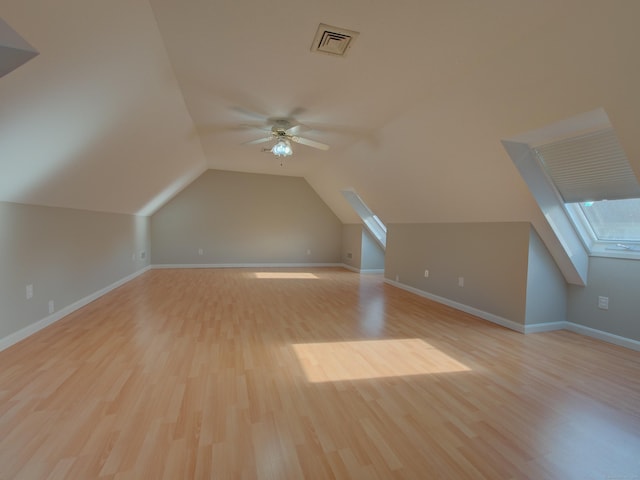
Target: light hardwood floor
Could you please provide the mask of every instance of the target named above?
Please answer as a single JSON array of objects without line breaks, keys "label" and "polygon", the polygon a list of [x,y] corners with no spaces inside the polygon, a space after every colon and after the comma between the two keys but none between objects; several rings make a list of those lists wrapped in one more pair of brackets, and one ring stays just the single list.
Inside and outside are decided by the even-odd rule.
[{"label": "light hardwood floor", "polygon": [[284,270],[279,269],[153,270],[0,354],[0,479],[321,479],[329,478],[380,479],[640,479],[640,353],[567,332],[521,335],[384,284],[379,276],[362,276],[339,269]]}]

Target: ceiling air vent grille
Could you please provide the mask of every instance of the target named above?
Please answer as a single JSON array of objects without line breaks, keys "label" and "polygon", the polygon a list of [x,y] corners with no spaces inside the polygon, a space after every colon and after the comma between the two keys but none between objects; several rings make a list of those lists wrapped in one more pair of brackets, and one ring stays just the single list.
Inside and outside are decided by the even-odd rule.
[{"label": "ceiling air vent grille", "polygon": [[345,56],[347,52],[353,44],[359,33],[354,31],[344,29],[324,24],[320,24],[316,33],[311,49],[312,52],[316,52],[334,56]]}]

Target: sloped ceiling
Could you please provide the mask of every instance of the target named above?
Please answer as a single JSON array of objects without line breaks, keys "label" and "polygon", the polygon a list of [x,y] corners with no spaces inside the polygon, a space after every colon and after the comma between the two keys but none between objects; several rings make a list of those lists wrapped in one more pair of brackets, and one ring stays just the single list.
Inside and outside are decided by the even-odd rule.
[{"label": "sloped ceiling", "polygon": [[205,170],[206,161],[162,41],[150,5],[145,2],[115,1],[111,2],[3,0],[0,16],[41,54],[0,79],[0,201],[4,201],[125,213],[139,213],[167,190],[177,189]]},{"label": "sloped ceiling", "polygon": [[[0,80],[0,200],[146,215],[206,168],[304,176],[343,221],[357,221],[339,190],[352,186],[385,222],[531,221],[545,231],[545,222],[500,141],[600,107],[606,111],[637,174],[640,170],[640,110],[639,1],[566,0],[520,1],[506,0],[378,1],[364,0],[305,2],[293,0],[171,0],[87,2],[76,0],[2,0],[2,18],[40,52],[39,56]],[[261,151],[262,145],[241,145],[263,134],[246,126],[289,115],[312,128],[304,135],[332,146],[327,153],[294,144],[294,155],[283,162]],[[361,32],[346,58],[336,58],[309,52],[319,22]]]}]

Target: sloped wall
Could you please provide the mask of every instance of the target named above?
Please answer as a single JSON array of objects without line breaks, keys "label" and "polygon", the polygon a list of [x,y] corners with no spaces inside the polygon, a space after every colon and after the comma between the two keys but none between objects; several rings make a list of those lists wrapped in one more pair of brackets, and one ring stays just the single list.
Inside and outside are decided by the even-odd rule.
[{"label": "sloped wall", "polygon": [[319,263],[337,263],[341,261],[342,225],[339,220],[303,178],[212,170],[208,170],[151,217],[152,262],[157,265],[193,265]]}]

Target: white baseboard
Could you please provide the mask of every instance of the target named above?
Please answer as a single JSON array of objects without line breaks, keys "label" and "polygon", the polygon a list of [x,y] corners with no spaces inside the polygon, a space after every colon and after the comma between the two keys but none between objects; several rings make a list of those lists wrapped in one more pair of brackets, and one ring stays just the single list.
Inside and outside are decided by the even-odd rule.
[{"label": "white baseboard", "polygon": [[223,263],[221,264],[155,264],[150,267],[153,269],[190,269],[207,268],[211,269],[220,268],[301,268],[324,267],[345,267],[345,265],[341,263]]},{"label": "white baseboard", "polygon": [[525,333],[525,326],[516,322],[504,318],[455,301],[429,293],[407,285],[384,278],[384,282],[396,287],[423,297],[451,307],[456,309],[476,316],[491,322],[521,333]]},{"label": "white baseboard", "polygon": [[508,328],[525,334],[546,332],[564,329],[570,331],[634,350],[640,351],[640,341],[638,341],[606,332],[566,321],[539,323],[541,324],[523,325],[481,310],[408,286],[385,278],[384,282],[399,288],[408,291],[417,295],[446,305]]},{"label": "white baseboard", "polygon": [[567,326],[565,328],[570,331],[620,346],[628,348],[636,351],[640,351],[640,341],[635,340],[613,334],[581,325],[570,322],[566,322]]},{"label": "white baseboard", "polygon": [[110,285],[79,300],[38,321],[27,326],[1,339],[0,340],[0,351],[5,349],[28,337],[54,323],[73,312],[83,307],[104,295],[130,281],[149,270],[152,267],[148,266],[115,282]]},{"label": "white baseboard", "polygon": [[524,334],[534,333],[539,333],[567,329],[568,322],[564,321],[560,321],[558,322],[549,322],[529,325],[525,325]]},{"label": "white baseboard", "polygon": [[348,270],[352,271],[356,273],[367,274],[382,274],[384,273],[384,269],[359,269],[350,265],[346,264],[341,264],[342,267]]}]

